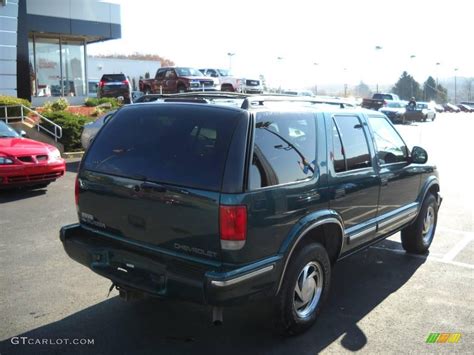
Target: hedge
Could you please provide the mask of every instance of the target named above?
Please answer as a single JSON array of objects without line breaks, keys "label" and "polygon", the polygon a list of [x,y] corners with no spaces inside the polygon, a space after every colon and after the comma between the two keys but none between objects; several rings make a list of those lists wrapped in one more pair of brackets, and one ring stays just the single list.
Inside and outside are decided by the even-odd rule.
[{"label": "hedge", "polygon": [[[6,106],[23,105],[27,107],[31,108],[31,103],[27,100],[19,98],[8,96],[4,96],[0,95],[0,106]],[[9,117],[20,117],[21,115],[21,109],[18,107],[14,107],[10,108],[7,108],[7,113]],[[4,109],[0,109],[0,118],[5,118],[5,111]],[[27,112],[24,113],[27,114]]]},{"label": "hedge", "polygon": [[[58,140],[64,145],[65,151],[70,152],[82,150],[81,140],[81,136],[84,125],[94,120],[90,117],[73,114],[65,111],[56,111],[54,112],[47,112],[43,113],[44,116],[58,125],[62,128],[62,138]],[[54,126],[47,122],[42,122],[42,125],[54,132]]]},{"label": "hedge", "polygon": [[85,101],[85,106],[92,107],[93,107],[105,104],[110,104],[111,108],[115,109],[121,106],[120,101],[115,98],[109,98],[105,97],[107,98],[87,98]]}]

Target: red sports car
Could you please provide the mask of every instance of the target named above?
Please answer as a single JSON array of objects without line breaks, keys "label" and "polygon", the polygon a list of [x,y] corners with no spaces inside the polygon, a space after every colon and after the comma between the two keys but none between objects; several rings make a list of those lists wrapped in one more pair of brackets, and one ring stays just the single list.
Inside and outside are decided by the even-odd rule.
[{"label": "red sports car", "polygon": [[26,186],[37,188],[43,188],[65,174],[65,161],[61,157],[59,150],[55,147],[44,143],[21,137],[16,131],[0,120],[0,189],[4,188]]}]

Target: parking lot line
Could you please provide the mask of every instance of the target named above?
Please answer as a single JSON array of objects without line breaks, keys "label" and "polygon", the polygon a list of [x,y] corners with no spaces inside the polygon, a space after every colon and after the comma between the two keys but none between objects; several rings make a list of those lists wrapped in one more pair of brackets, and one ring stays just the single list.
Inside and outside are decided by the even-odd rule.
[{"label": "parking lot line", "polygon": [[420,255],[408,253],[403,250],[393,249],[377,246],[373,246],[369,247],[372,249],[376,249],[388,251],[393,252],[399,254],[403,254],[418,258],[420,258],[445,264],[453,265],[474,270],[474,265],[466,263],[454,261],[452,260],[444,260],[444,258],[440,258],[435,256],[429,255],[428,256],[424,255]]},{"label": "parking lot line", "polygon": [[467,246],[470,242],[474,241],[474,236],[466,235],[465,235],[462,240],[457,243],[448,253],[444,255],[443,260],[444,261],[451,261]]}]

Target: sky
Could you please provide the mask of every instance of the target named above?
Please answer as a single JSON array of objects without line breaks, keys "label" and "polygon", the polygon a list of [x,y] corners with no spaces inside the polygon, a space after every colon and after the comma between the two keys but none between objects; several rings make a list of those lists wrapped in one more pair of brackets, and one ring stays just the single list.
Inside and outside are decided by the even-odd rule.
[{"label": "sky", "polygon": [[[131,53],[136,52],[157,54],[170,59],[180,66],[231,68],[235,74],[246,77],[264,75],[269,85],[296,88],[341,84],[355,85],[362,80],[371,87],[396,83],[403,70],[407,70],[418,82],[424,82],[429,75],[443,79],[456,75],[470,77],[474,76],[474,0],[395,0],[391,2],[368,0],[293,0],[289,1],[245,0],[172,0],[167,2],[154,0],[105,0],[121,4],[122,39],[90,45],[89,54]],[[228,53],[235,53],[230,61]]]}]

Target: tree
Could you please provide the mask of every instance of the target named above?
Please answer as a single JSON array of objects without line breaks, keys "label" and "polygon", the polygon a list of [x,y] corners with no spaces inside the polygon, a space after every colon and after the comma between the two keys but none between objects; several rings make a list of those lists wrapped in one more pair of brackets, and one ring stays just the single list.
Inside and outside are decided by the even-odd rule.
[{"label": "tree", "polygon": [[393,92],[398,95],[402,100],[408,100],[412,97],[416,97],[414,98],[418,100],[422,99],[423,93],[420,88],[420,84],[410,75],[405,71],[404,71],[399,79],[395,85],[392,89]]},{"label": "tree", "polygon": [[168,59],[156,54],[145,54],[137,52],[135,52],[131,54],[104,54],[94,55],[94,57],[103,58],[129,59],[134,60],[160,61],[162,67],[169,66],[174,66],[175,64],[172,60]]},{"label": "tree", "polygon": [[437,96],[437,92],[436,83],[433,77],[429,76],[427,80],[424,82],[423,87],[423,92],[424,100],[427,101],[436,100]]},{"label": "tree", "polygon": [[435,101],[438,103],[442,103],[443,104],[447,102],[448,101],[447,99],[448,95],[447,92],[447,88],[445,88],[440,84],[438,84],[437,87],[437,93]]},{"label": "tree", "polygon": [[363,81],[359,81],[361,82],[354,88],[354,92],[357,97],[371,97],[372,93],[372,92],[367,84],[366,85]]}]

